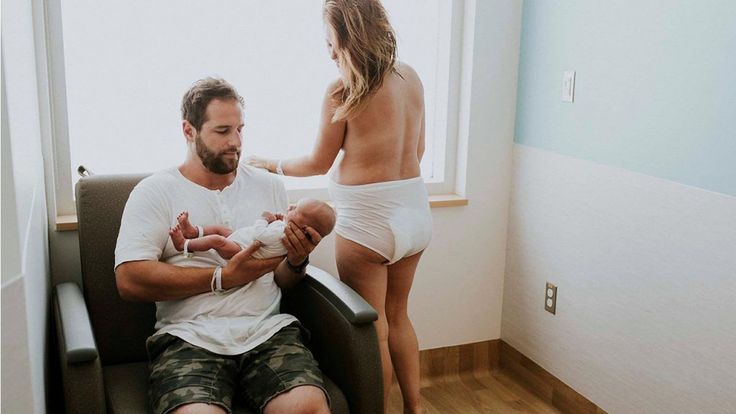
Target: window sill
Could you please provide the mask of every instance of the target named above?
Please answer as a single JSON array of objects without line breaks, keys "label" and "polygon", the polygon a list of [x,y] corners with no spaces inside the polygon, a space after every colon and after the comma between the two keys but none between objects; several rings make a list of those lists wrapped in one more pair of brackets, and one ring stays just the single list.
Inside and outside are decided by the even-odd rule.
[{"label": "window sill", "polygon": [[[468,199],[456,194],[445,194],[443,195],[433,195],[429,196],[430,204],[430,208],[454,207],[468,205]],[[56,231],[77,231],[77,215],[63,215],[61,216],[57,216],[56,221]]]},{"label": "window sill", "polygon": [[77,215],[63,215],[56,217],[56,231],[77,231]]}]

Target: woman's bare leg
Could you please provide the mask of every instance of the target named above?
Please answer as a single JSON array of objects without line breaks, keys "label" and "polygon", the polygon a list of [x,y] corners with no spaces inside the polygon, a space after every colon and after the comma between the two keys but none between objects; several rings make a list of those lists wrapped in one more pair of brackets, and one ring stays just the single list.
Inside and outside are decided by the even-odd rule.
[{"label": "woman's bare leg", "polygon": [[336,235],[336,259],[338,271],[341,280],[363,297],[367,302],[375,308],[378,313],[378,319],[375,324],[380,348],[383,371],[384,397],[384,412],[386,412],[392,377],[392,367],[388,344],[389,332],[385,309],[387,282],[387,268],[384,263],[386,262],[385,258],[377,253],[356,243]]},{"label": "woman's bare leg", "polygon": [[420,372],[418,342],[415,332],[407,313],[408,298],[417,266],[422,254],[421,252],[412,256],[402,259],[388,267],[386,302],[386,312],[389,329],[389,346],[391,357],[403,398],[405,413],[421,413],[420,392]]}]

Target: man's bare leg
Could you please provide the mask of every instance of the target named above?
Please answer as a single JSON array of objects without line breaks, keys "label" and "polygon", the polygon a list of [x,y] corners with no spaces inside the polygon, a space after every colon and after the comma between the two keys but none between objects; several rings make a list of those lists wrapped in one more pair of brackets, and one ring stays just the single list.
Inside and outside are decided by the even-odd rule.
[{"label": "man's bare leg", "polygon": [[173,414],[226,414],[226,411],[221,407],[214,404],[196,403],[182,405],[171,412]]},{"label": "man's bare leg", "polygon": [[329,414],[330,410],[324,392],[319,388],[315,386],[303,385],[294,388],[274,398],[265,405],[263,412],[265,414],[278,414],[282,413],[297,414]]}]

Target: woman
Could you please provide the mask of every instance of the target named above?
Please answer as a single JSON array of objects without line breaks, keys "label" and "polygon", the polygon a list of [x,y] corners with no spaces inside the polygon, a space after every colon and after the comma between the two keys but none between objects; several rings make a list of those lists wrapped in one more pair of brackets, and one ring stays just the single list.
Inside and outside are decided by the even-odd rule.
[{"label": "woman", "polygon": [[380,314],[376,324],[383,366],[384,404],[386,408],[394,368],[402,392],[405,412],[420,412],[419,356],[416,335],[407,314],[407,302],[414,275],[422,253],[429,243],[432,224],[426,188],[420,173],[420,163],[424,150],[424,105],[422,84],[413,68],[396,60],[396,39],[384,9],[378,0],[326,0],[324,7],[328,51],[340,70],[341,77],[328,86],[323,102],[321,123],[316,143],[311,154],[303,157],[278,161],[252,157],[248,163],[277,173],[292,176],[309,176],[327,173],[341,149],[344,153],[330,180],[329,191],[338,213],[336,228],[336,259],[340,278],[366,299]]}]

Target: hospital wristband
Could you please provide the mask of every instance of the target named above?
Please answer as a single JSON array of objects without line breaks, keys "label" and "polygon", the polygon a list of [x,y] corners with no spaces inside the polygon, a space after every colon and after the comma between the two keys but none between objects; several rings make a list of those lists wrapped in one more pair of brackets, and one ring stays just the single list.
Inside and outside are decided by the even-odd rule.
[{"label": "hospital wristband", "polygon": [[216,295],[221,295],[225,291],[222,287],[222,266],[217,266],[214,271],[213,274],[210,285],[211,287],[211,291]]},{"label": "hospital wristband", "polygon": [[284,175],[284,172],[282,166],[282,160],[278,160],[275,171],[278,175]]}]

